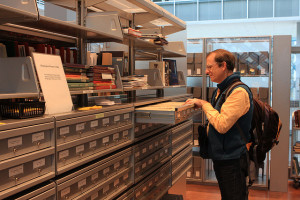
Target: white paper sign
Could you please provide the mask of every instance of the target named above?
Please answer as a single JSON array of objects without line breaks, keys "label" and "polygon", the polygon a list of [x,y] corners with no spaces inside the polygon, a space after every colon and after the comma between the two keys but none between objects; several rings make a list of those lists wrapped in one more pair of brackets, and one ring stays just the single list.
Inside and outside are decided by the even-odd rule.
[{"label": "white paper sign", "polygon": [[77,146],[76,149],[76,153],[79,153],[84,151],[84,145],[79,145],[81,146]]},{"label": "white paper sign", "polygon": [[73,105],[69,89],[60,56],[56,55],[44,54],[33,52],[33,58],[35,65],[36,70],[39,80],[40,84],[46,104],[46,109],[45,114],[52,114],[63,113],[72,111]]},{"label": "white paper sign", "polygon": [[113,140],[115,140],[119,139],[119,133],[117,133],[113,135]]},{"label": "white paper sign", "polygon": [[69,156],[69,150],[67,150],[59,152],[59,159],[61,159],[65,158]]},{"label": "white paper sign", "polygon": [[61,197],[63,197],[69,194],[70,192],[70,187],[66,188],[61,191]]},{"label": "white paper sign", "polygon": [[44,140],[45,136],[44,137],[44,132],[40,132],[38,133],[32,134],[32,142],[36,142],[39,141]]},{"label": "white paper sign", "polygon": [[15,137],[17,138],[8,139],[8,148],[10,148],[22,145],[22,137]]},{"label": "white paper sign", "polygon": [[93,128],[98,126],[98,120],[93,120],[95,121],[91,121],[90,127]]},{"label": "white paper sign", "polygon": [[78,182],[78,187],[79,189],[86,185],[86,179],[84,179]]},{"label": "white paper sign", "polygon": [[22,165],[9,169],[9,177],[12,177],[17,175],[25,173],[24,172],[24,167],[25,166]]},{"label": "white paper sign", "polygon": [[65,127],[60,128],[60,135],[64,135],[69,133],[69,126]]},{"label": "white paper sign", "polygon": [[124,119],[129,119],[129,114],[127,113],[128,114],[124,114]]},{"label": "white paper sign", "polygon": [[94,173],[91,177],[92,182],[93,181],[97,179],[98,177],[98,173],[95,174]]},{"label": "white paper sign", "polygon": [[106,75],[106,73],[102,73],[102,79],[112,79],[112,75],[107,73]]},{"label": "white paper sign", "polygon": [[79,131],[84,130],[85,126],[85,123],[79,123],[81,124],[77,124],[76,127],[76,131]]},{"label": "white paper sign", "polygon": [[97,141],[92,141],[89,143],[89,147],[92,148],[96,147],[97,143]]},{"label": "white paper sign", "polygon": [[39,168],[45,166],[45,158],[43,158],[38,160],[37,160],[33,162],[33,169]]}]

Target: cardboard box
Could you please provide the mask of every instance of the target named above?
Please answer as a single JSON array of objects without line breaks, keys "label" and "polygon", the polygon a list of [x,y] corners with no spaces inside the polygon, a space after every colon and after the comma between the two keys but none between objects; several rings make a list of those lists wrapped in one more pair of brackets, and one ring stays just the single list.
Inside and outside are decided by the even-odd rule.
[{"label": "cardboard box", "polygon": [[110,53],[102,53],[102,65],[112,65],[112,54]]},{"label": "cardboard box", "polygon": [[193,90],[193,97],[196,98],[202,98],[202,88],[200,87],[194,87]]},{"label": "cardboard box", "polygon": [[195,64],[191,63],[193,64],[189,63],[187,65],[187,75],[193,75],[194,73],[195,68]]},{"label": "cardboard box", "polygon": [[194,53],[188,53],[187,56],[187,63],[189,64],[194,63]]},{"label": "cardboard box", "polygon": [[192,94],[193,92],[193,87],[187,87],[187,92],[188,94]]},{"label": "cardboard box", "polygon": [[199,75],[203,73],[201,73],[202,71],[202,63],[196,63],[195,66],[195,72],[194,73]]},{"label": "cardboard box", "polygon": [[241,74],[241,75],[245,75],[248,74],[248,68],[247,64],[243,63],[239,63],[239,70]]},{"label": "cardboard box", "polygon": [[195,59],[194,57],[195,63],[202,63],[202,58],[203,54],[201,53],[195,53],[195,57],[194,55]]},{"label": "cardboard box", "polygon": [[253,98],[258,98],[258,88],[250,88],[251,91],[253,95]]},{"label": "cardboard box", "polygon": [[260,87],[259,90],[259,96],[258,94],[259,99],[268,99],[269,88]]}]

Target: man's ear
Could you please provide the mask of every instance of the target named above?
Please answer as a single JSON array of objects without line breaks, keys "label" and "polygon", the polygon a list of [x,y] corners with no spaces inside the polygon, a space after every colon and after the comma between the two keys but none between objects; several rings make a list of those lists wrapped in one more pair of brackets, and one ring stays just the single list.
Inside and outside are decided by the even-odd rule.
[{"label": "man's ear", "polygon": [[222,69],[224,72],[227,68],[227,64],[224,60],[222,63]]}]

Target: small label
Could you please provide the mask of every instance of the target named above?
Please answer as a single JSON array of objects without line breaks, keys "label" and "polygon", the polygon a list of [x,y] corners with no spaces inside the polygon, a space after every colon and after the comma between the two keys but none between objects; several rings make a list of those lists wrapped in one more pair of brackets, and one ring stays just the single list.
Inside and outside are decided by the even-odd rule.
[{"label": "small label", "polygon": [[15,137],[17,138],[8,139],[8,148],[10,148],[22,145],[22,137]]},{"label": "small label", "polygon": [[168,149],[165,149],[165,153],[168,153]]},{"label": "small label", "polygon": [[96,180],[98,177],[98,173],[96,173],[92,175],[91,178],[92,181]]},{"label": "small label", "polygon": [[116,187],[119,183],[120,182],[119,179],[116,179],[114,182],[114,187]]},{"label": "small label", "polygon": [[104,113],[100,113],[95,115],[95,119],[103,118],[104,117]]},{"label": "small label", "polygon": [[95,121],[91,121],[90,127],[93,128],[98,126],[98,120],[93,120]]},{"label": "small label", "polygon": [[146,129],[146,125],[142,125],[142,128],[143,130]]},{"label": "small label", "polygon": [[199,145],[199,141],[198,140],[194,140],[194,145],[197,145],[195,146]]},{"label": "small label", "polygon": [[79,153],[84,151],[84,145],[79,145],[81,146],[77,146],[76,149],[76,153]]},{"label": "small label", "polygon": [[9,169],[9,177],[13,177],[17,175],[25,173],[24,172],[24,167],[25,166],[22,165]]},{"label": "small label", "polygon": [[61,159],[65,158],[69,156],[69,150],[67,150],[59,152],[59,159]]},{"label": "small label", "polygon": [[135,157],[139,157],[140,156],[140,152],[136,152],[135,155]]},{"label": "small label", "polygon": [[187,177],[191,177],[191,172],[189,170],[187,173]]},{"label": "small label", "polygon": [[261,74],[263,74],[261,75],[266,74],[266,72],[265,68],[261,68]]},{"label": "small label", "polygon": [[129,119],[130,116],[128,112],[127,114],[124,114],[124,119]]},{"label": "small label", "polygon": [[188,76],[189,75],[193,74],[191,72],[193,71],[190,69],[188,69],[187,72]]},{"label": "small label", "polygon": [[104,144],[109,142],[109,137],[106,137],[102,139],[102,140]]},{"label": "small label", "polygon": [[155,143],[155,147],[157,147],[159,143],[156,141]]},{"label": "small label", "polygon": [[127,137],[129,133],[129,132],[130,131],[126,130],[124,131],[123,132],[123,137]]},{"label": "small label", "polygon": [[104,169],[103,172],[104,175],[108,174],[110,170],[109,166],[108,168]]},{"label": "small label", "polygon": [[127,180],[129,176],[128,174],[125,174],[123,178],[125,180]]},{"label": "small label", "polygon": [[146,191],[147,187],[145,187],[141,190],[144,192]]},{"label": "small label", "polygon": [[109,124],[109,118],[106,118],[102,120],[103,125]]},{"label": "small label", "polygon": [[37,160],[33,162],[33,169],[39,168],[45,166],[45,158],[43,158],[38,160]]},{"label": "small label", "polygon": [[153,149],[153,145],[151,145],[153,144],[149,145],[149,149],[152,150]]},{"label": "small label", "polygon": [[38,133],[32,134],[32,142],[35,142],[40,141],[45,139],[45,135],[44,132],[40,132]]},{"label": "small label", "polygon": [[135,173],[137,173],[141,170],[140,169],[138,166],[135,170]]},{"label": "small label", "polygon": [[146,153],[147,149],[145,148],[143,148],[142,152],[143,154]]},{"label": "small label", "polygon": [[114,122],[119,122],[120,120],[120,116],[118,115],[116,116],[114,116]]},{"label": "small label", "polygon": [[86,179],[84,179],[78,182],[78,187],[79,189],[86,185]]},{"label": "small label", "polygon": [[80,123],[82,124],[77,124],[76,127],[76,131],[79,131],[84,130],[85,126],[85,123]]},{"label": "small label", "polygon": [[200,171],[196,171],[196,177],[200,177]]},{"label": "small label", "polygon": [[118,169],[120,166],[120,162],[118,162],[114,164],[114,169]]},{"label": "small label", "polygon": [[94,200],[98,198],[98,192],[96,193],[91,196],[91,200]]},{"label": "small label", "polygon": [[95,148],[97,144],[97,141],[96,140],[94,141],[89,142],[89,145],[90,149],[93,148]]},{"label": "small label", "polygon": [[103,188],[103,193],[107,193],[108,192],[110,188],[109,185]]},{"label": "small label", "polygon": [[158,160],[158,155],[155,155],[155,160]]},{"label": "small label", "polygon": [[143,169],[148,165],[145,163],[143,163],[142,168]]},{"label": "small label", "polygon": [[124,160],[124,164],[127,164],[129,162],[129,158],[125,158]]},{"label": "small label", "polygon": [[201,74],[201,69],[199,68],[197,68],[197,74]]},{"label": "small label", "polygon": [[153,160],[151,158],[148,162],[149,165],[152,164]]},{"label": "small label", "polygon": [[102,79],[112,79],[112,75],[108,73],[102,73]]},{"label": "small label", "polygon": [[64,135],[69,133],[69,126],[65,127],[60,128],[60,135]]},{"label": "small label", "polygon": [[164,143],[164,139],[161,139],[160,142],[162,145]]},{"label": "small label", "polygon": [[151,180],[148,185],[149,185],[150,188],[153,184],[153,182]]},{"label": "small label", "polygon": [[139,197],[141,193],[140,192],[140,191],[136,193],[136,197]]},{"label": "small label", "polygon": [[135,127],[135,132],[138,132],[139,131],[139,127]]},{"label": "small label", "polygon": [[117,133],[113,135],[113,140],[115,140],[119,139],[119,133]]},{"label": "small label", "polygon": [[66,188],[61,191],[61,197],[63,197],[69,194],[70,192],[70,187]]}]

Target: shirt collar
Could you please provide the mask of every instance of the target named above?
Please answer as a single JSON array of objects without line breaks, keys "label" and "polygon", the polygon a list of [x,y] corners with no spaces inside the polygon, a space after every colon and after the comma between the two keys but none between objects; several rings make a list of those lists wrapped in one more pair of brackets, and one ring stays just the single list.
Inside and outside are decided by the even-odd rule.
[{"label": "shirt collar", "polygon": [[234,72],[233,74],[229,76],[225,79],[219,84],[217,84],[218,90],[219,88],[221,92],[222,91],[229,85],[234,81],[238,79],[239,81],[240,79],[240,72]]}]

